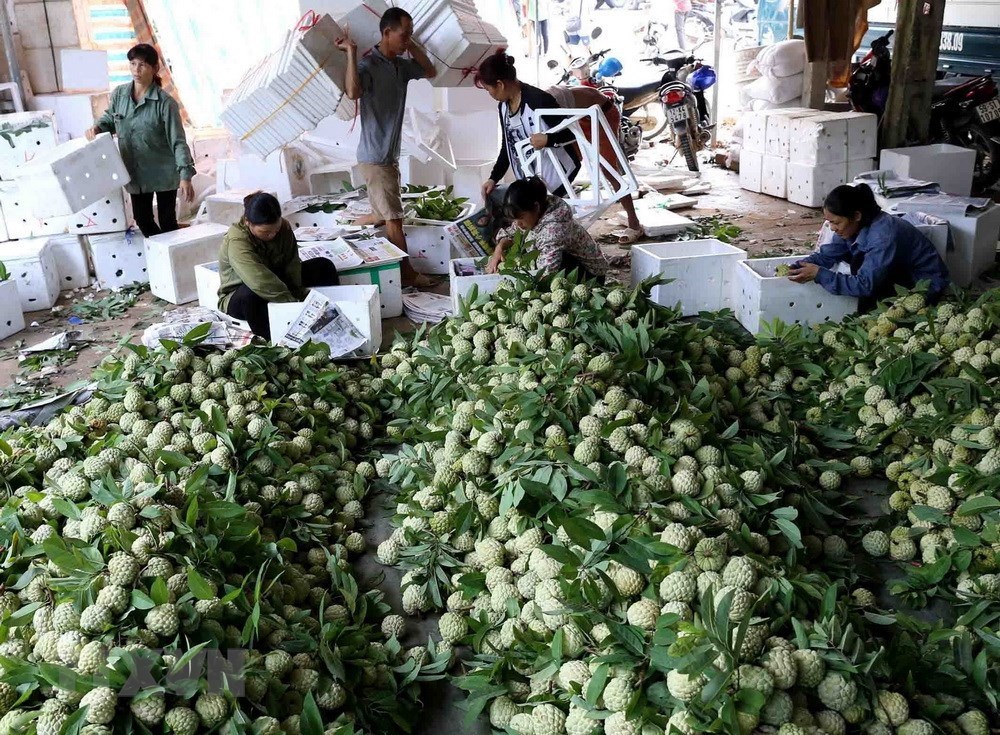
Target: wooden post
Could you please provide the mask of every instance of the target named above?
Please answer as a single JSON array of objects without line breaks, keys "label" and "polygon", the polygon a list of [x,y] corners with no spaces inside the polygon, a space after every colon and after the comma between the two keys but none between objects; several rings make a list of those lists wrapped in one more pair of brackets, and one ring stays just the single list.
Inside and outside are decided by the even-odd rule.
[{"label": "wooden post", "polygon": [[829,63],[825,61],[807,62],[805,70],[803,92],[801,103],[803,107],[820,110],[824,108],[826,99],[827,83],[829,72]]},{"label": "wooden post", "polygon": [[899,0],[896,27],[893,37],[892,66],[889,96],[882,122],[882,148],[898,147],[912,141],[922,141],[928,138],[931,106],[944,13],[945,0]]}]

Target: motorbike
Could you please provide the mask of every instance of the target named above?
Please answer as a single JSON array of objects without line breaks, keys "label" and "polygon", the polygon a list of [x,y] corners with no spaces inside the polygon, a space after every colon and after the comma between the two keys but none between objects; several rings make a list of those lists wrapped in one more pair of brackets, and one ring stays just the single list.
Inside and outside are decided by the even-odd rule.
[{"label": "motorbike", "polygon": [[1000,99],[996,82],[989,74],[973,78],[946,78],[935,84],[935,92],[931,107],[931,134],[940,141],[976,150],[976,157],[973,178],[973,191],[978,193],[986,190],[1000,179]]},{"label": "motorbike", "polygon": [[741,50],[756,46],[758,34],[757,13],[758,0],[734,0],[730,4],[726,32],[734,41],[735,50]]},{"label": "motorbike", "polygon": [[849,95],[852,106],[855,111],[875,114],[881,119],[887,101],[891,74],[891,60],[889,44],[894,31],[890,30],[887,34],[874,40],[869,51],[853,71],[849,83]]}]

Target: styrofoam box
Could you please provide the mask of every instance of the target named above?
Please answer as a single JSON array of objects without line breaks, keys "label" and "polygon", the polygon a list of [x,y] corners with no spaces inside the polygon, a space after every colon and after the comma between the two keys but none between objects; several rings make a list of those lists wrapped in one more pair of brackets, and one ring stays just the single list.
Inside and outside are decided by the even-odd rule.
[{"label": "styrofoam box", "polygon": [[666,208],[655,208],[643,210],[642,223],[646,234],[652,237],[660,237],[675,234],[694,226],[693,221]]},{"label": "styrofoam box", "polygon": [[70,233],[83,235],[112,233],[124,231],[128,226],[128,219],[125,209],[124,190],[117,190],[109,194],[104,198],[92,204],[70,217],[67,224],[67,229]]},{"label": "styrofoam box", "polygon": [[72,140],[40,155],[30,163],[17,170],[16,177],[22,189],[22,196],[33,211],[47,216],[70,215],[104,198],[111,192],[127,184],[130,178],[111,135],[103,132],[92,141],[84,139]]},{"label": "styrofoam box", "polygon": [[436,88],[435,93],[436,109],[443,112],[464,114],[472,112],[485,111],[491,112],[496,119],[496,102],[487,94],[483,94],[483,90],[473,87],[451,87],[449,88]]},{"label": "styrofoam box", "polygon": [[812,166],[790,163],[787,167],[787,197],[788,201],[808,207],[821,207],[826,196],[832,189],[846,182],[846,163],[832,164],[820,166]]},{"label": "styrofoam box", "polygon": [[238,159],[240,187],[254,187],[254,189],[274,192],[280,201],[284,201],[309,194],[308,168],[304,157],[300,151],[287,147],[275,151],[262,160],[257,154],[242,154]]},{"label": "styrofoam box", "polygon": [[918,231],[930,240],[939,254],[942,260],[947,260],[947,249],[949,230],[948,224],[921,224],[915,226]]},{"label": "styrofoam box", "polygon": [[652,289],[651,298],[656,304],[671,307],[679,304],[683,315],[693,315],[703,311],[714,311],[734,307],[734,282],[736,265],[747,257],[745,251],[714,239],[642,244],[632,247],[632,285],[655,276],[671,279],[670,283],[656,286]]},{"label": "styrofoam box", "polygon": [[15,2],[14,7],[17,28],[24,48],[38,49],[50,46],[59,47],[75,47],[81,45],[72,0],[45,0],[45,2]]},{"label": "styrofoam box", "polygon": [[65,143],[72,139],[85,137],[88,130],[92,128],[95,120],[99,119],[109,107],[110,95],[106,90],[101,92],[76,93],[36,94],[31,103],[31,108],[39,110],[52,110],[55,114],[59,143]]},{"label": "styrofoam box", "polygon": [[44,218],[36,217],[28,205],[20,195],[20,187],[14,181],[4,181],[0,186],[0,208],[2,208],[7,234],[10,239],[23,239],[48,235],[62,234],[66,232],[67,217],[50,217]]},{"label": "styrofoam box", "polygon": [[22,308],[25,312],[49,309],[57,302],[60,291],[59,272],[56,261],[56,251],[49,237],[42,237],[5,243],[2,251],[3,261],[9,272],[11,278],[18,283],[18,291]]},{"label": "styrofoam box", "polygon": [[342,226],[344,223],[337,218],[344,211],[342,210],[331,212],[325,212],[321,211],[315,212],[301,211],[289,214],[285,218],[294,230],[303,227],[331,227]]},{"label": "styrofoam box", "polygon": [[[443,133],[447,140],[455,159],[474,159],[482,155],[482,152],[497,149],[501,144],[501,135],[499,118],[495,108],[489,111],[467,112],[463,114],[450,113],[441,116],[440,123],[443,128]],[[457,91],[464,88],[456,88],[448,91]],[[472,91],[481,92],[481,90],[473,89]]]},{"label": "styrofoam box", "polygon": [[60,289],[64,291],[89,286],[90,282],[90,269],[89,262],[82,238],[77,235],[59,235],[51,239],[55,257],[59,279]]},{"label": "styrofoam box", "polygon": [[791,126],[793,121],[802,118],[822,115],[821,111],[808,109],[800,110],[793,108],[768,111],[765,153],[770,156],[776,156],[788,159],[790,154],[790,148]]},{"label": "styrofoam box", "polygon": [[447,231],[447,227],[442,225],[404,225],[404,230],[411,265],[416,272],[424,274],[444,275],[449,273],[449,263],[452,258],[452,251],[451,238]]},{"label": "styrofoam box", "polygon": [[465,264],[471,264],[483,259],[471,258],[452,259],[449,266],[450,286],[450,292],[454,313],[459,313],[461,301],[467,299],[474,287],[477,289],[477,296],[494,293],[504,280],[513,280],[510,276],[499,274],[489,274],[462,276],[457,274],[456,267]]},{"label": "styrofoam box", "polygon": [[38,48],[36,49],[23,49],[23,71],[27,74],[33,92],[44,94],[56,92],[59,88],[58,79],[58,72],[52,48]]},{"label": "styrofoam box", "polygon": [[788,161],[784,158],[777,156],[765,155],[763,159],[761,185],[761,192],[768,195],[784,199],[787,192],[787,173]]},{"label": "styrofoam box", "polygon": [[854,112],[839,113],[848,119],[848,160],[869,159],[874,159],[877,154],[878,130],[878,120],[876,115],[870,113]]},{"label": "styrofoam box", "polygon": [[802,256],[787,257],[744,260],[736,265],[736,315],[741,324],[752,334],[757,334],[764,326],[778,319],[787,324],[813,325],[829,321],[839,322],[846,316],[857,311],[857,298],[831,294],[816,283],[799,284],[775,275],[776,266],[798,262]]},{"label": "styrofoam box", "polygon": [[[205,198],[208,221],[228,227],[242,219],[244,212],[244,198],[258,191],[258,189],[241,189],[226,191],[209,195]],[[268,193],[277,196],[273,191]]]},{"label": "styrofoam box", "polygon": [[401,156],[399,162],[401,181],[401,185],[405,186],[410,184],[424,186],[438,186],[445,182],[446,176],[443,164],[433,160],[426,162],[420,160],[412,156]]},{"label": "styrofoam box", "polygon": [[235,146],[231,134],[224,130],[198,131],[192,137],[191,143],[192,153],[196,165],[200,162],[209,160],[214,161],[221,159],[230,159]]},{"label": "styrofoam box", "polygon": [[810,165],[821,165],[839,163],[848,160],[848,133],[849,119],[840,113],[795,118],[790,121],[789,162]]},{"label": "styrofoam box", "polygon": [[974,149],[945,144],[934,144],[906,148],[886,149],[881,152],[879,168],[891,170],[901,176],[939,183],[942,192],[962,196],[970,196],[976,157]]},{"label": "styrofoam box", "polygon": [[16,281],[9,279],[0,282],[0,339],[4,339],[23,330],[25,325],[18,285]]},{"label": "styrofoam box", "polygon": [[338,271],[340,285],[375,285],[379,288],[381,316],[382,319],[397,317],[402,315],[403,311],[401,269],[400,261],[367,265]]},{"label": "styrofoam box", "polygon": [[864,158],[848,160],[845,178],[845,183],[852,182],[860,175],[876,170],[876,162],[874,158]]},{"label": "styrofoam box", "polygon": [[363,3],[352,0],[313,0],[308,2],[303,0],[299,4],[303,13],[313,10],[318,14],[328,14],[342,27],[349,30],[351,38],[357,45],[359,58],[365,54],[382,39],[379,27],[381,17],[387,10],[389,6],[384,0],[367,0]]},{"label": "styrofoam box", "polygon": [[100,90],[106,92],[110,87],[107,51],[75,48],[63,48],[58,51],[60,89],[67,91]]},{"label": "styrofoam box", "polygon": [[145,239],[145,250],[151,290],[154,295],[173,304],[184,304],[195,300],[198,296],[194,270],[197,265],[217,259],[223,239],[229,228],[215,223],[205,223],[155,236]]},{"label": "styrofoam box", "polygon": [[761,153],[750,151],[744,148],[740,152],[739,171],[740,188],[758,193],[762,192],[763,166],[764,155]]},{"label": "styrofoam box", "polygon": [[449,184],[453,187],[454,196],[476,202],[481,201],[481,196],[482,183],[487,180],[495,161],[484,161],[472,159],[456,159],[456,169],[451,172]]},{"label": "styrofoam box", "polygon": [[352,187],[352,167],[344,164],[327,166],[311,170],[309,174],[309,184],[310,192],[316,195],[340,193]]},{"label": "styrofoam box", "polygon": [[[380,349],[382,338],[381,310],[378,288],[371,285],[321,287],[313,289],[330,299],[358,329],[367,341],[363,351],[366,355],[373,355]],[[303,303],[270,303],[268,309],[272,344],[280,342],[291,324],[301,312]]]},{"label": "styrofoam box", "polygon": [[198,301],[200,307],[218,310],[219,297],[218,292],[221,285],[221,279],[218,260],[206,263],[200,264],[195,267],[195,277]]},{"label": "styrofoam box", "polygon": [[0,134],[4,135],[0,149],[0,178],[9,179],[13,177],[15,169],[30,162],[39,155],[56,147],[58,141],[54,113],[50,111],[35,111],[0,115]]},{"label": "styrofoam box", "polygon": [[117,289],[137,283],[146,283],[150,281],[145,239],[137,229],[132,228],[123,232],[87,236],[86,242],[99,285],[104,289]]},{"label": "styrofoam box", "polygon": [[770,111],[761,111],[757,112],[744,113],[741,118],[744,124],[744,136],[741,154],[748,151],[762,156],[766,151],[766,136],[767,118]]}]

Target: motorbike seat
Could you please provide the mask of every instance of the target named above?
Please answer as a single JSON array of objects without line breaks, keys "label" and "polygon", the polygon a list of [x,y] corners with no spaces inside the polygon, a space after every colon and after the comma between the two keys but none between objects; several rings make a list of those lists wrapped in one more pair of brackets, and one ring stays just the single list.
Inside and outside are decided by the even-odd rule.
[{"label": "motorbike seat", "polygon": [[651,94],[657,92],[662,85],[662,81],[658,79],[638,86],[628,87],[619,87],[618,92],[626,101]]}]

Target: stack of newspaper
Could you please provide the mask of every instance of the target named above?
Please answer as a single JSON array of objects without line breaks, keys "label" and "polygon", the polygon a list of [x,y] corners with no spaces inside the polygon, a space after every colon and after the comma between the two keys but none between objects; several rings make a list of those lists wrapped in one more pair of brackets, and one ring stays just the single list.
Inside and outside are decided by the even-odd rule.
[{"label": "stack of newspaper", "polygon": [[453,306],[450,296],[412,290],[403,293],[404,314],[412,321],[416,323],[437,323],[448,317],[453,315]]},{"label": "stack of newspaper", "polygon": [[335,303],[317,291],[310,291],[297,318],[292,322],[284,336],[277,342],[282,347],[297,348],[310,341],[324,343],[329,345],[332,359],[345,358],[364,357],[364,349],[369,341],[342,312]]},{"label": "stack of newspaper", "polygon": [[245,346],[251,342],[253,334],[241,326],[239,322],[228,317],[216,310],[202,307],[185,307],[164,313],[162,321],[151,325],[142,334],[142,344],[152,349],[159,348],[163,339],[181,343],[188,334],[200,326],[209,325],[206,337],[198,344],[212,346],[222,349],[239,348]]}]

